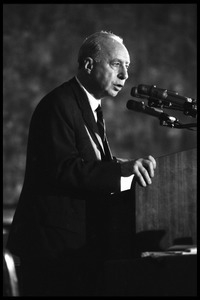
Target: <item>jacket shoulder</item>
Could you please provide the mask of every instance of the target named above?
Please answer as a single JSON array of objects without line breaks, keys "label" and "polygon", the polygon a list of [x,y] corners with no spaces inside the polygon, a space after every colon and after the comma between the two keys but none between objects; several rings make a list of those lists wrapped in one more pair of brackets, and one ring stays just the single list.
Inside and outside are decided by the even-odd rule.
[{"label": "jacket shoulder", "polygon": [[70,80],[61,84],[61,85],[55,88],[47,94],[41,99],[37,105],[33,114],[33,116],[36,115],[41,114],[43,115],[49,113],[53,111],[58,111],[62,114],[63,113],[67,113],[67,114],[73,111],[73,110],[77,110],[77,107],[79,102],[79,98],[83,96],[83,92],[78,83],[74,77]]},{"label": "jacket shoulder", "polygon": [[52,102],[52,104],[59,102],[66,101],[66,100],[70,101],[70,99],[74,99],[75,97],[75,90],[79,88],[78,83],[76,85],[75,78],[72,79],[63,83],[57,87],[55,88],[43,97],[39,103],[39,104],[45,102]]}]

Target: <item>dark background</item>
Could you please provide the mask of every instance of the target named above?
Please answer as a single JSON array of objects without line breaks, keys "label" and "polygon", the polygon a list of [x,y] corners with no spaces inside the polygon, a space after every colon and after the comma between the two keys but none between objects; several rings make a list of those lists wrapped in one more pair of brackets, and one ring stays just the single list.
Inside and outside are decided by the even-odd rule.
[{"label": "dark background", "polygon": [[[156,85],[158,87],[173,90],[184,96],[196,98],[197,76],[197,4],[189,4],[3,4],[3,11],[3,200],[4,208],[15,207],[17,203],[23,182],[25,169],[27,138],[30,119],[34,109],[41,98],[49,91],[71,78],[77,71],[77,56],[79,48],[85,37],[98,30],[107,30],[123,37],[124,42],[130,53],[132,62],[129,73],[129,78],[123,91],[121,91],[115,99],[108,98],[103,101],[103,105],[107,128],[107,133],[112,151],[115,156],[127,158],[136,158],[144,155],[151,154],[156,157],[196,147],[196,132],[185,129],[177,129],[160,126],[158,118],[125,109],[128,99],[134,99],[130,94],[131,88],[140,84]],[[180,122],[186,123],[196,122],[194,118],[186,116],[181,112],[167,110],[165,112],[178,118]]]}]

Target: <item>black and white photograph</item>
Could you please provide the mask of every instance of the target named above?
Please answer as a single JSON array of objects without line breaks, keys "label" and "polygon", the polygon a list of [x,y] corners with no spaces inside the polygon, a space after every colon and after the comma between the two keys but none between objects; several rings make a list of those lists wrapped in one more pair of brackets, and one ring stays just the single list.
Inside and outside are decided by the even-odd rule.
[{"label": "black and white photograph", "polygon": [[197,296],[197,3],[3,3],[3,297],[13,297],[128,297]]}]

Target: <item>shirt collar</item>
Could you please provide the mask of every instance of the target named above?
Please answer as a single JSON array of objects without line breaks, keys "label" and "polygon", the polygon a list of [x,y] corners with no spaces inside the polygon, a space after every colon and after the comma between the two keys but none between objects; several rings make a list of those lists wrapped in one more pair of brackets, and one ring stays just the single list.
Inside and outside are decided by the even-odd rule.
[{"label": "shirt collar", "polygon": [[88,100],[90,104],[92,111],[95,112],[98,106],[101,105],[101,99],[97,99],[90,93],[89,93],[81,83],[77,77],[75,77],[77,81],[82,88],[86,93],[88,98]]}]

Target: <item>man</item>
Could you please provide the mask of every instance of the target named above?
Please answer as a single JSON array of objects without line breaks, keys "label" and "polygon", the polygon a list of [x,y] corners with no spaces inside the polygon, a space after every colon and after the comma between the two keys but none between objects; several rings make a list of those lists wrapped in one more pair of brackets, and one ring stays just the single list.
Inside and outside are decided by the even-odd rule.
[{"label": "man", "polygon": [[133,160],[116,159],[112,156],[105,133],[101,136],[101,130],[97,123],[97,110],[102,100],[108,96],[115,97],[123,87],[128,77],[128,69],[130,62],[129,54],[121,38],[111,33],[102,31],[89,36],[84,42],[80,49],[78,57],[79,69],[76,77],[56,88],[43,98],[34,111],[30,125],[27,153],[27,160],[24,184],[14,218],[7,246],[13,254],[17,255],[21,261],[23,291],[24,295],[94,295],[98,275],[99,263],[106,255],[106,243],[107,207],[110,195],[120,191],[123,178],[134,175],[143,187],[151,184],[156,164],[155,160],[152,156]]}]

